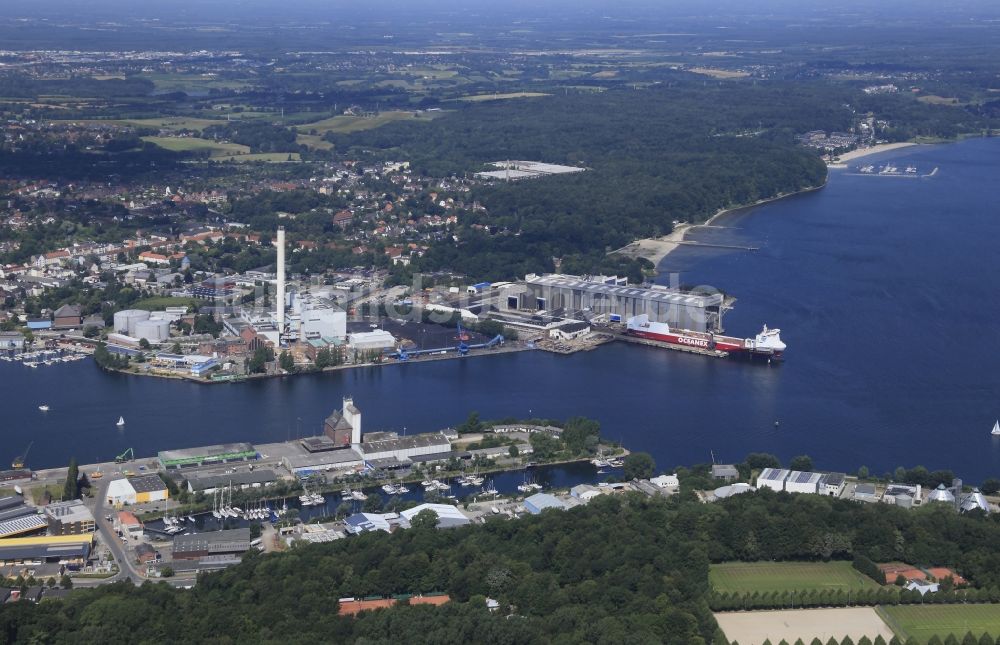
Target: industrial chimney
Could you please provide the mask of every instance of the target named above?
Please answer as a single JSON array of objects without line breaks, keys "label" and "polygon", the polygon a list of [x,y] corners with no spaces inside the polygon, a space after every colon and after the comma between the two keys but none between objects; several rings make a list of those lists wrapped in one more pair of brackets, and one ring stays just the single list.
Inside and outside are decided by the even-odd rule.
[{"label": "industrial chimney", "polygon": [[277,325],[279,336],[284,333],[285,325],[285,234],[284,227],[279,226],[277,230],[277,294],[276,301]]}]

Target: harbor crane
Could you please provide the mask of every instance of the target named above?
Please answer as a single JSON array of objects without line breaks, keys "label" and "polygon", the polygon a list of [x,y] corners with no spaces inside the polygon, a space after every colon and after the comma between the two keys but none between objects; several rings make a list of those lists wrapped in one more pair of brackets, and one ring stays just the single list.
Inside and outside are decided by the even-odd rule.
[{"label": "harbor crane", "polygon": [[33,441],[30,441],[25,451],[19,456],[14,459],[12,463],[12,468],[16,469],[20,469],[24,468],[26,462],[27,456],[33,444]]},{"label": "harbor crane", "polygon": [[115,463],[123,463],[128,460],[129,461],[134,461],[134,453],[132,448],[130,447],[121,454],[115,457]]}]

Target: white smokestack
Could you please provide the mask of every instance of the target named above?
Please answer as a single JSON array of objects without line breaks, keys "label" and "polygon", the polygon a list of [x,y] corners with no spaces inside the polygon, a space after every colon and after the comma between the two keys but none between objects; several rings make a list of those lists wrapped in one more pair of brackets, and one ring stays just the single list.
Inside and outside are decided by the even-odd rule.
[{"label": "white smokestack", "polygon": [[277,232],[277,319],[278,333],[283,333],[285,326],[285,233],[284,227],[278,227]]}]

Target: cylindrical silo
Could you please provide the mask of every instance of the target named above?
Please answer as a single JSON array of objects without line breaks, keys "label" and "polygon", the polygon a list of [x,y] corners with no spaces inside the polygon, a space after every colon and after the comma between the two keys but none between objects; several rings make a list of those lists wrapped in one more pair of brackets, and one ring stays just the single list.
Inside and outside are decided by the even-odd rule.
[{"label": "cylindrical silo", "polygon": [[135,326],[137,322],[150,319],[150,312],[145,310],[130,309],[120,311],[114,314],[114,330],[119,333],[126,334],[135,338]]}]

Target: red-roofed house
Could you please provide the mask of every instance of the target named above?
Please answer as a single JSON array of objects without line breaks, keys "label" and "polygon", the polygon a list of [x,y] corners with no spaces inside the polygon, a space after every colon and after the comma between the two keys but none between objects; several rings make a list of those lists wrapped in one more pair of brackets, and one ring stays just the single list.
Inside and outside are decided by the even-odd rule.
[{"label": "red-roofed house", "polygon": [[169,259],[167,256],[150,251],[146,251],[139,254],[138,258],[140,262],[144,262],[159,265],[169,265]]}]

